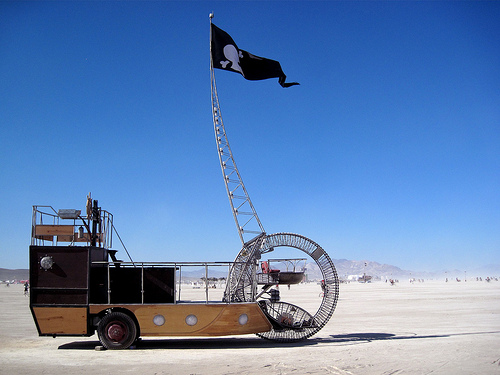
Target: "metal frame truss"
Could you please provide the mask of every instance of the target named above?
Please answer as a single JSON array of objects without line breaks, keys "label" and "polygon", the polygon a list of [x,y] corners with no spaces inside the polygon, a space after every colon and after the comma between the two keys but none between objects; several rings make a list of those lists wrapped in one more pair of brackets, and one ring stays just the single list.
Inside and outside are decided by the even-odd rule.
[{"label": "metal frame truss", "polygon": [[262,224],[251,201],[242,179],[235,162],[228,139],[222,118],[218,97],[213,66],[211,66],[211,86],[212,110],[215,135],[220,164],[227,193],[238,232],[243,245],[249,240],[265,232]]}]

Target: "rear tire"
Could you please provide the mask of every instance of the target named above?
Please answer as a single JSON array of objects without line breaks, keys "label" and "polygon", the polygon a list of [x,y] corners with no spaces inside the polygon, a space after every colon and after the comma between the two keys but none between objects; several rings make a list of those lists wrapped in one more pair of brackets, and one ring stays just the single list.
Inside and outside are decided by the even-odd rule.
[{"label": "rear tire", "polygon": [[137,338],[137,327],[133,319],[127,314],[120,312],[111,312],[103,317],[99,323],[97,329],[98,336],[100,341],[105,348],[112,350],[125,349],[131,346]]}]

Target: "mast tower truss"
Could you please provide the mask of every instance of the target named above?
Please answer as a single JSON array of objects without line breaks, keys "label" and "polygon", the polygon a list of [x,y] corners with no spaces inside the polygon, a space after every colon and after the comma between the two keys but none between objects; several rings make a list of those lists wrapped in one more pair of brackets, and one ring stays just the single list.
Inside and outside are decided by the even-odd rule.
[{"label": "mast tower truss", "polygon": [[213,66],[211,66],[211,86],[212,110],[215,135],[220,164],[227,193],[238,232],[243,245],[249,240],[265,232],[262,224],[251,201],[242,179],[235,162],[228,139],[222,118],[218,97]]}]

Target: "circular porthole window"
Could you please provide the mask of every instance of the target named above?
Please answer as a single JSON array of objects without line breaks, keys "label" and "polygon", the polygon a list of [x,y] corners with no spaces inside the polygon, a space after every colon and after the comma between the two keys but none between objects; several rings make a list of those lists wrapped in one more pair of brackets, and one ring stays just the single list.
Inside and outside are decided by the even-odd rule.
[{"label": "circular porthole window", "polygon": [[238,321],[240,325],[244,325],[247,324],[248,320],[248,315],[246,314],[241,314],[238,319]]},{"label": "circular porthole window", "polygon": [[165,317],[163,315],[159,314],[157,315],[155,315],[153,319],[153,323],[157,326],[162,326],[165,322]]},{"label": "circular porthole window", "polygon": [[192,314],[191,314],[186,317],[185,321],[187,325],[192,326],[196,325],[198,320],[196,316]]},{"label": "circular porthole window", "polygon": [[40,261],[40,267],[46,271],[52,268],[54,262],[52,257],[45,255]]}]

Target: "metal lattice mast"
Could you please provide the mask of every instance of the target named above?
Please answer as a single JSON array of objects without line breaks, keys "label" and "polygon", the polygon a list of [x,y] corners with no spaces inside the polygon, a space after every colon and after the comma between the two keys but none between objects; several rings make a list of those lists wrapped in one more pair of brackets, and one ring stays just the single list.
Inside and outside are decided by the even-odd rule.
[{"label": "metal lattice mast", "polygon": [[[210,60],[212,109],[214,129],[219,159],[225,185],[231,208],[238,232],[243,245],[252,238],[265,232],[248,194],[236,165],[227,136],[223,122],[221,113],[217,91],[211,50],[212,42],[210,36]],[[251,238],[245,238],[244,234],[250,234]]]}]

